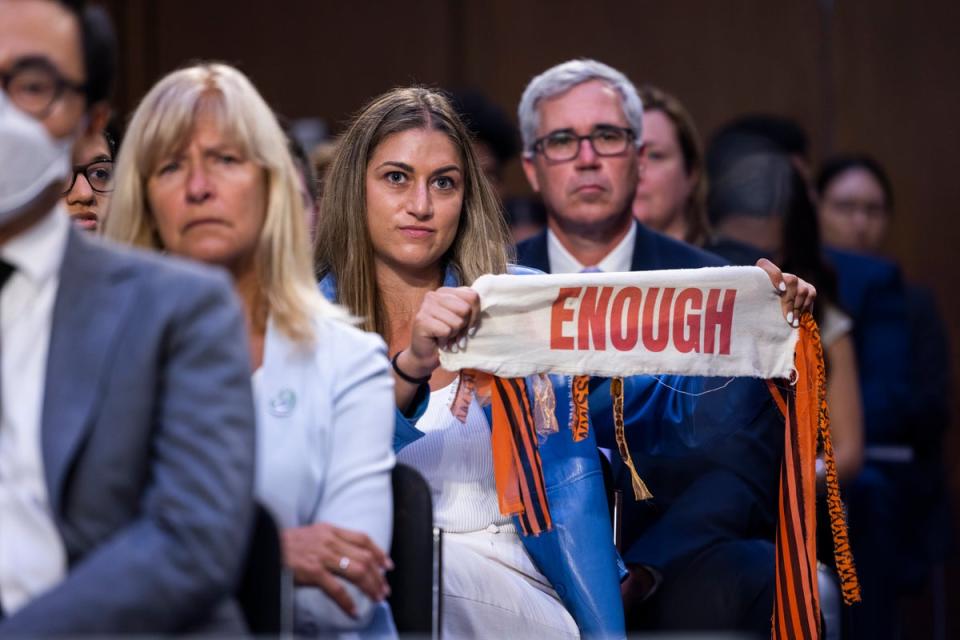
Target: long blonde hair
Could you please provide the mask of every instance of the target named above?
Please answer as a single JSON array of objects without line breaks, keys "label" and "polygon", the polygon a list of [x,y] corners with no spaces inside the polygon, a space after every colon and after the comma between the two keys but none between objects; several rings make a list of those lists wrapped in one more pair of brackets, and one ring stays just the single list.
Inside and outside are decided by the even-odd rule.
[{"label": "long blonde hair", "polygon": [[320,275],[332,274],[337,282],[339,302],[362,321],[364,329],[377,332],[386,338],[389,334],[388,321],[376,280],[373,249],[367,227],[365,175],[369,161],[379,144],[390,135],[413,129],[436,130],[445,134],[460,154],[464,167],[464,197],[456,235],[442,261],[457,271],[462,284],[470,284],[479,276],[488,273],[503,273],[507,267],[510,247],[509,234],[499,201],[481,169],[468,131],[446,97],[438,91],[416,87],[394,89],[376,98],[360,111],[339,141],[336,155],[326,174],[316,245],[316,260]]},{"label": "long blonde hair", "polygon": [[264,169],[267,180],[267,201],[265,218],[258,243],[255,260],[258,283],[272,320],[278,328],[295,341],[310,342],[314,336],[313,316],[319,315],[347,319],[348,313],[323,299],[317,288],[311,262],[309,236],[306,226],[296,170],[287,147],[286,139],[272,111],[246,76],[236,69],[220,63],[203,63],[170,73],[156,84],[140,103],[129,125],[117,162],[114,191],[104,233],[115,241],[158,250],[163,248],[146,196],[147,180],[162,159],[184,147],[191,135],[200,110],[215,117],[226,137],[239,146],[242,153]]}]

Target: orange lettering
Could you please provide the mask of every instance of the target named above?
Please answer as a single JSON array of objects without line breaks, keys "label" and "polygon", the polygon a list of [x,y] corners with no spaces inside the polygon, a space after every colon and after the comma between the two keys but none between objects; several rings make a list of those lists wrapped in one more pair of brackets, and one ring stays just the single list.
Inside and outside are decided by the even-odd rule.
[{"label": "orange lettering", "polygon": [[[642,338],[644,347],[651,352],[660,352],[664,350],[669,340],[671,303],[675,292],[675,288],[667,288],[663,290],[663,294],[659,302],[656,321],[654,319],[654,314],[660,288],[655,287],[648,290],[644,304]],[[654,328],[656,328],[657,337],[654,337]]]},{"label": "orange lettering", "polygon": [[563,335],[563,323],[568,322],[573,319],[574,314],[574,310],[565,307],[566,299],[579,297],[582,289],[580,288],[560,288],[557,298],[552,305],[551,316],[551,349],[560,350],[572,350],[574,347],[574,340],[572,336],[567,336]]},{"label": "orange lettering", "polygon": [[590,337],[592,336],[594,350],[605,350],[605,329],[608,304],[612,291],[612,287],[600,287],[599,301],[597,297],[597,287],[586,287],[580,306],[578,322],[579,330],[578,350],[590,350]]},{"label": "orange lettering", "polygon": [[[625,287],[618,292],[614,299],[611,314],[611,342],[614,348],[620,351],[629,351],[637,344],[639,333],[638,323],[642,296],[641,290],[636,287]],[[622,325],[624,305],[627,311],[625,332]]]},{"label": "orange lettering", "polygon": [[[673,313],[673,335],[676,348],[680,353],[700,352],[700,340],[701,320],[700,313],[703,302],[703,296],[701,290],[696,288],[689,288],[681,291],[675,301]],[[691,308],[688,312],[687,306],[689,302]],[[689,334],[685,331],[689,329]]]},{"label": "orange lettering", "polygon": [[719,327],[719,348],[717,352],[722,355],[729,355],[733,315],[736,291],[731,289],[725,290],[722,305],[720,303],[720,289],[711,289],[708,294],[707,307],[704,314],[704,337],[703,341],[705,353],[714,353],[716,331]]}]

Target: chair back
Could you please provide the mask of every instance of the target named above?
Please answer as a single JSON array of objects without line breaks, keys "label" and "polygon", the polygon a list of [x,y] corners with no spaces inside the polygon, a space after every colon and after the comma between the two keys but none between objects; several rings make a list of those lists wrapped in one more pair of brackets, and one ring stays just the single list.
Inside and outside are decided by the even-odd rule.
[{"label": "chair back", "polygon": [[236,596],[249,629],[253,635],[279,635],[290,628],[289,606],[290,578],[284,568],[281,542],[278,529],[271,515],[261,504],[257,503],[253,529]]},{"label": "chair back", "polygon": [[622,551],[622,532],[623,492],[616,485],[611,463],[603,451],[598,449],[598,452],[610,517],[613,532],[614,544],[618,551]]},{"label": "chair back", "polygon": [[436,638],[440,628],[440,582],[442,574],[440,530],[434,531],[432,501],[429,486],[420,473],[411,467],[397,463],[392,474],[394,505],[393,538],[390,554],[395,566],[386,576],[392,592],[389,601],[396,628],[402,634],[431,634]]}]

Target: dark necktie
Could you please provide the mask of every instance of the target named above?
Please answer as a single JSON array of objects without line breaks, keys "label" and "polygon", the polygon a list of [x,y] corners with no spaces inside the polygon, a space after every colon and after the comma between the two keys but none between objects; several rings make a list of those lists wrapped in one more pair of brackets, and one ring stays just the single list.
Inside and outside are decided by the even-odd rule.
[{"label": "dark necktie", "polygon": [[0,259],[0,291],[2,291],[3,287],[10,276],[14,270],[14,266],[3,260]]},{"label": "dark necktie", "polygon": [[[0,292],[1,294],[4,286],[15,269],[14,266],[0,258]],[[2,331],[0,331],[0,355],[2,355]],[[2,416],[2,404],[0,404],[0,416]],[[0,403],[2,403],[2,393],[0,393]],[[0,359],[0,363],[2,363],[2,359]]]},{"label": "dark necktie", "polygon": [[[0,292],[2,292],[3,287],[15,269],[12,265],[1,259],[0,260]],[[2,386],[0,386],[0,417],[2,417]],[[2,335],[0,335],[0,363],[2,363]],[[2,603],[0,603],[0,621],[4,618]]]}]

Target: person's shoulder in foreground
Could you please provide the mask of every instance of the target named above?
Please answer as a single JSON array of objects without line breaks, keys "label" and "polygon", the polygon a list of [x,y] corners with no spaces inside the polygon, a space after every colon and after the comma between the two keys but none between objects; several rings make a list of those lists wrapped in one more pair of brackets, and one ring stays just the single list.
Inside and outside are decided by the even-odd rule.
[{"label": "person's shoulder in foreground", "polygon": [[0,624],[0,634],[243,630],[240,613],[229,599],[244,553],[252,504],[254,424],[247,352],[239,306],[224,274],[200,266],[119,248],[71,230],[64,257],[51,335],[42,431],[45,444],[46,476],[60,479],[50,487],[52,507],[70,563],[64,579],[33,599]]}]

